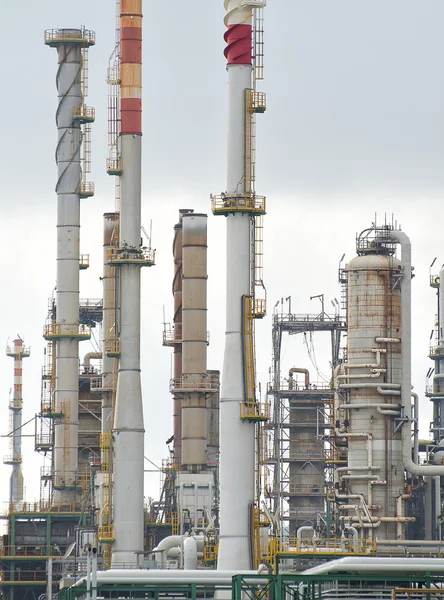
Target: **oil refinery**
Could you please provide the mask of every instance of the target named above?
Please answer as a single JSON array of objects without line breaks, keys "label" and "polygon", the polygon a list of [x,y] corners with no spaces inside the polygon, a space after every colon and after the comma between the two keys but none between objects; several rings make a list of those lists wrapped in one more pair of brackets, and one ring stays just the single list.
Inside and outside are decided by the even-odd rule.
[{"label": "oil refinery", "polygon": [[[224,51],[227,83],[226,176],[221,192],[208,191],[208,214],[177,199],[176,218],[168,226],[172,252],[162,263],[152,241],[157,222],[146,228],[142,222],[144,165],[143,109],[145,94],[161,94],[163,90],[142,88],[144,0],[116,0],[115,42],[106,69],[108,106],[88,106],[89,64],[94,60],[97,33],[85,27],[46,29],[43,37],[56,82],[56,220],[55,248],[56,284],[50,295],[47,314],[41,316],[45,349],[41,373],[40,402],[34,419],[24,420],[23,409],[35,394],[23,384],[29,362],[41,360],[27,344],[26,330],[7,343],[6,354],[10,372],[9,423],[2,428],[11,449],[3,461],[10,477],[0,550],[0,590],[5,599],[96,600],[100,598],[218,598],[278,600],[444,599],[444,270],[431,265],[427,283],[437,300],[429,348],[413,342],[412,293],[425,282],[415,279],[410,234],[387,216],[358,224],[358,233],[345,227],[334,235],[355,243],[355,257],[343,256],[337,263],[337,298],[330,300],[322,290],[326,277],[324,265],[310,267],[320,274],[310,299],[319,310],[305,312],[297,286],[297,264],[312,260],[300,250],[287,260],[282,297],[267,298],[267,271],[264,259],[267,243],[279,245],[279,229],[267,235],[266,214],[273,202],[259,191],[261,180],[258,162],[262,122],[269,118],[264,82],[264,16],[267,0],[218,0],[224,10]],[[107,160],[103,168],[113,181],[114,197],[93,230],[104,243],[101,256],[83,254],[81,203],[93,198],[97,188],[91,180],[94,125],[101,112],[108,120]],[[160,405],[169,393],[172,408],[164,460],[157,466],[146,454],[146,441],[159,425]],[[159,330],[157,350],[171,358],[170,378],[155,372],[153,359],[141,353],[143,319]],[[22,449],[24,437],[32,437],[35,451],[43,458],[38,501],[27,497],[23,464],[33,460]],[[101,264],[101,298],[82,298],[82,275],[93,261]],[[226,266],[225,277],[209,263],[208,252],[215,244],[209,224],[214,219],[224,224],[225,240],[216,250]],[[167,263],[173,293],[152,283],[147,296],[141,284]],[[430,358],[425,392],[416,387],[412,370],[419,354]],[[162,331],[150,304],[156,295],[167,302]],[[162,398],[142,382],[144,369],[161,380]],[[162,483],[156,497],[146,487],[146,472],[153,468]],[[424,403],[434,412],[426,438],[419,430]],[[311,365],[300,360],[289,340],[305,345]],[[223,346],[223,361],[216,365],[208,351],[212,344]],[[225,314],[209,300],[210,288],[224,298]],[[328,254],[329,238],[313,228],[313,236]],[[222,325],[215,334],[208,327],[213,310]],[[262,372],[263,356],[268,362],[268,375]],[[316,357],[314,339],[324,349]]]}]

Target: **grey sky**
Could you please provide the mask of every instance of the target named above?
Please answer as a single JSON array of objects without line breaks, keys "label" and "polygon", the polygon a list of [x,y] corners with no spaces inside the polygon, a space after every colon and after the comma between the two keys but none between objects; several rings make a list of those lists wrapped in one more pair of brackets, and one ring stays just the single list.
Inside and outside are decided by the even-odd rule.
[{"label": "grey sky", "polygon": [[[412,240],[416,277],[414,281],[414,383],[421,394],[430,360],[426,357],[436,309],[434,292],[428,287],[428,266],[436,255],[440,266],[444,261],[441,237],[444,149],[444,4],[438,0],[269,0],[265,13],[265,83],[269,110],[258,118],[257,191],[267,195],[269,213],[265,219],[265,277],[270,307],[278,298],[291,295],[293,311],[315,313],[318,307],[308,296],[325,292],[327,300],[339,296],[336,267],[343,252],[353,257],[355,233],[369,225],[375,214],[393,213]],[[43,357],[42,329],[49,295],[55,283],[55,165],[56,53],[42,45],[44,28],[86,26],[97,32],[97,46],[90,51],[90,104],[96,108],[97,119],[93,127],[93,178],[97,197],[82,202],[82,251],[91,253],[92,268],[81,276],[81,296],[100,297],[102,213],[114,209],[113,180],[105,174],[107,119],[106,65],[114,43],[114,4],[113,0],[16,2],[1,0],[2,14],[3,92],[0,97],[2,119],[0,157],[2,177],[1,205],[2,254],[0,339],[7,340],[19,332],[32,347],[32,357],[25,362],[25,418],[39,410],[40,370]],[[158,252],[158,266],[143,275],[143,377],[147,455],[159,464],[172,429],[171,402],[168,391],[170,351],[161,348],[162,304],[171,318],[172,229],[181,206],[210,212],[208,195],[225,189],[226,77],[223,53],[223,0],[153,2],[144,0],[144,225],[153,219],[154,244]],[[221,368],[224,325],[224,218],[209,217],[209,325],[210,331],[209,368]],[[271,357],[271,317],[257,325],[258,378],[265,384]],[[0,358],[0,384],[2,433],[7,431],[7,398],[12,382],[12,359]],[[26,438],[25,481],[31,499],[38,494],[38,477],[31,438]],[[300,341],[288,341],[284,365],[311,366]],[[7,500],[8,466],[0,469],[1,498]],[[431,418],[423,399],[423,435]],[[157,478],[149,478],[148,493],[156,493]],[[323,355],[323,343],[319,343],[319,363]],[[82,354],[91,348],[84,342]]]}]

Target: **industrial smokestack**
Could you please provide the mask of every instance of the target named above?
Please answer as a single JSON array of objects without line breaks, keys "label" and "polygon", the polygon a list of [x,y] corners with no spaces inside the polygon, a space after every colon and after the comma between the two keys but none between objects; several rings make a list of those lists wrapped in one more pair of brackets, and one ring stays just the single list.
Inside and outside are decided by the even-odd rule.
[{"label": "industrial smokestack", "polygon": [[183,272],[182,287],[182,385],[183,389],[182,408],[182,468],[194,472],[204,470],[207,464],[206,449],[207,444],[206,427],[207,416],[206,407],[206,389],[209,383],[207,375],[207,229],[207,215],[193,213],[183,214],[182,247]]},{"label": "industrial smokestack", "polygon": [[79,327],[79,257],[80,201],[82,196],[81,145],[82,139],[81,124],[93,121],[93,112],[85,110],[81,85],[82,51],[95,43],[94,33],[83,29],[61,29],[45,31],[45,42],[48,46],[57,48],[59,67],[56,80],[59,100],[56,116],[58,135],[56,158],[58,169],[58,178],[56,189],[58,206],[57,215],[57,289],[56,318],[46,326],[45,338],[56,340],[56,369],[55,414],[60,416],[55,419],[53,500],[55,505],[70,504],[78,500],[80,490],[77,477],[78,463],[78,387],[79,341],[90,337],[89,328]]},{"label": "industrial smokestack", "polygon": [[226,331],[220,405],[220,538],[217,569],[230,569],[249,570],[252,565],[251,547],[250,512],[254,497],[254,472],[255,422],[241,420],[240,407],[245,401],[245,379],[243,353],[243,336],[244,332],[243,313],[244,297],[251,295],[251,268],[252,210],[250,182],[246,177],[246,111],[245,106],[246,90],[252,89],[252,25],[253,15],[251,6],[242,7],[242,0],[225,0],[224,5],[227,12],[225,19],[227,30],[225,34],[228,84],[227,193],[222,195],[220,209],[216,211],[213,203],[213,213],[226,215],[227,226],[226,321]]},{"label": "industrial smokestack", "polygon": [[13,341],[13,347],[8,346],[6,352],[7,356],[14,358],[14,381],[13,394],[9,401],[10,417],[10,432],[12,444],[12,454],[4,459],[4,463],[12,466],[12,471],[10,479],[10,503],[18,503],[23,501],[23,482],[22,463],[21,436],[23,399],[22,394],[22,359],[30,356],[30,349],[24,346],[22,339],[18,338]]},{"label": "industrial smokestack", "polygon": [[118,375],[113,432],[114,454],[113,488],[114,500],[114,532],[115,538],[112,557],[112,566],[136,566],[143,553],[144,525],[143,499],[144,495],[144,435],[143,412],[140,376],[140,267],[154,265],[154,257],[152,251],[141,246],[141,152],[142,130],[142,0],[120,0],[120,113],[121,117],[120,142],[122,161],[119,247],[110,263],[118,268],[118,297],[120,301],[118,327],[120,338],[120,361]]}]

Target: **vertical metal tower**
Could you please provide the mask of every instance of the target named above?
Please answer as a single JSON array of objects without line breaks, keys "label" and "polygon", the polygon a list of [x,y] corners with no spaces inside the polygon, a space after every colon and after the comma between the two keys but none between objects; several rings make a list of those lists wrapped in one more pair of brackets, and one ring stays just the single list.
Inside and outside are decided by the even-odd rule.
[{"label": "vertical metal tower", "polygon": [[78,382],[79,340],[90,339],[90,327],[79,326],[79,269],[80,265],[79,244],[80,218],[80,198],[92,195],[93,191],[82,176],[81,162],[82,126],[94,120],[94,111],[84,105],[85,80],[82,73],[87,49],[95,43],[95,34],[85,29],[54,29],[45,31],[45,44],[57,49],[59,66],[56,79],[59,102],[56,115],[58,134],[56,157],[58,169],[58,179],[56,187],[58,202],[57,243],[57,290],[56,319],[50,321],[45,328],[45,339],[56,341],[56,368],[55,415],[58,415],[54,422],[55,437],[54,450],[54,505],[74,504],[79,499],[78,464]]},{"label": "vertical metal tower", "polygon": [[114,537],[112,566],[136,566],[143,551],[144,516],[143,507],[144,454],[144,431],[142,398],[140,376],[140,268],[154,265],[154,251],[142,245],[141,234],[141,160],[142,138],[142,0],[120,0],[120,111],[121,193],[119,247],[112,250],[109,263],[117,268],[118,319],[116,325],[120,341],[120,355],[113,429],[114,455],[113,477],[116,483],[113,487]]},{"label": "vertical metal tower", "polygon": [[218,561],[218,569],[250,569],[252,564],[253,508],[255,496],[255,423],[264,418],[256,399],[255,378],[254,318],[264,316],[266,306],[256,296],[257,283],[263,288],[261,275],[262,241],[256,235],[263,230],[259,220],[265,213],[265,198],[255,193],[255,115],[265,110],[265,95],[256,91],[256,80],[262,77],[262,10],[266,1],[252,0],[224,0],[226,31],[225,35],[228,78],[228,87],[227,192],[212,198],[213,214],[227,216],[226,335],[220,406],[220,537]]},{"label": "vertical metal tower", "polygon": [[12,396],[9,401],[10,419],[11,455],[4,458],[4,464],[11,465],[12,469],[10,480],[10,494],[9,498],[11,503],[18,503],[23,501],[23,484],[22,461],[21,443],[22,411],[23,406],[22,387],[22,359],[30,356],[30,351],[29,347],[24,346],[22,338],[18,338],[13,341],[13,346],[8,346],[6,350],[7,356],[14,358],[14,384]]}]

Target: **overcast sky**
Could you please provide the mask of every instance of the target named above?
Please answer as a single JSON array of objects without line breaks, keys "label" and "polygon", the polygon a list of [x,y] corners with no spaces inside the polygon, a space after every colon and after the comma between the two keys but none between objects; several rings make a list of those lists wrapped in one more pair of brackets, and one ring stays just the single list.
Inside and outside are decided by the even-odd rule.
[{"label": "overcast sky", "polygon": [[[348,261],[354,256],[355,233],[369,226],[377,212],[379,223],[393,214],[412,241],[415,270],[413,308],[413,382],[421,397],[421,434],[426,437],[430,416],[429,403],[423,396],[425,373],[432,364],[427,357],[429,337],[436,310],[436,296],[428,284],[429,266],[436,255],[438,268],[444,261],[442,242],[444,174],[444,2],[434,0],[269,0],[265,13],[265,82],[268,111],[258,118],[257,192],[267,196],[268,215],[265,219],[265,278],[270,308],[280,297],[292,296],[292,311],[317,313],[321,304],[309,296],[325,293],[327,309],[340,292],[337,281],[338,262],[344,252]],[[114,180],[104,173],[107,150],[107,104],[106,65],[114,43],[115,14],[112,0],[0,2],[2,13],[3,92],[0,96],[1,136],[0,146],[2,259],[0,340],[10,341],[19,333],[31,347],[32,355],[24,364],[24,419],[30,419],[39,409],[44,341],[41,336],[47,310],[47,301],[55,284],[56,167],[54,163],[57,53],[42,44],[45,28],[85,26],[96,31],[98,44],[90,50],[90,104],[96,108],[96,122],[93,126],[93,175],[97,196],[82,202],[81,252],[91,253],[92,268],[81,276],[81,297],[101,297],[102,213],[114,210]],[[223,0],[153,2],[144,0],[144,68],[143,221],[146,228],[153,219],[153,243],[157,250],[157,267],[143,272],[142,358],[147,456],[158,465],[166,454],[165,440],[172,434],[172,403],[168,390],[170,351],[161,347],[162,306],[171,319],[172,235],[179,207],[210,213],[209,195],[226,189],[226,76],[223,52]],[[225,218],[209,216],[209,369],[221,368],[224,338]],[[271,360],[271,319],[270,315],[257,325],[258,374],[264,390]],[[24,441],[25,484],[29,501],[39,496],[38,466],[31,436]],[[12,358],[0,357],[1,433],[8,432],[8,393],[13,384]],[[301,340],[285,340],[284,368],[295,366],[313,368]],[[8,500],[9,466],[0,466],[1,500]],[[315,341],[320,369],[327,373],[325,341]],[[146,495],[157,495],[158,475],[147,478]],[[91,350],[89,342],[81,343],[81,355]],[[7,455],[8,443],[3,438],[0,447]],[[32,423],[24,433],[34,434]]]}]

